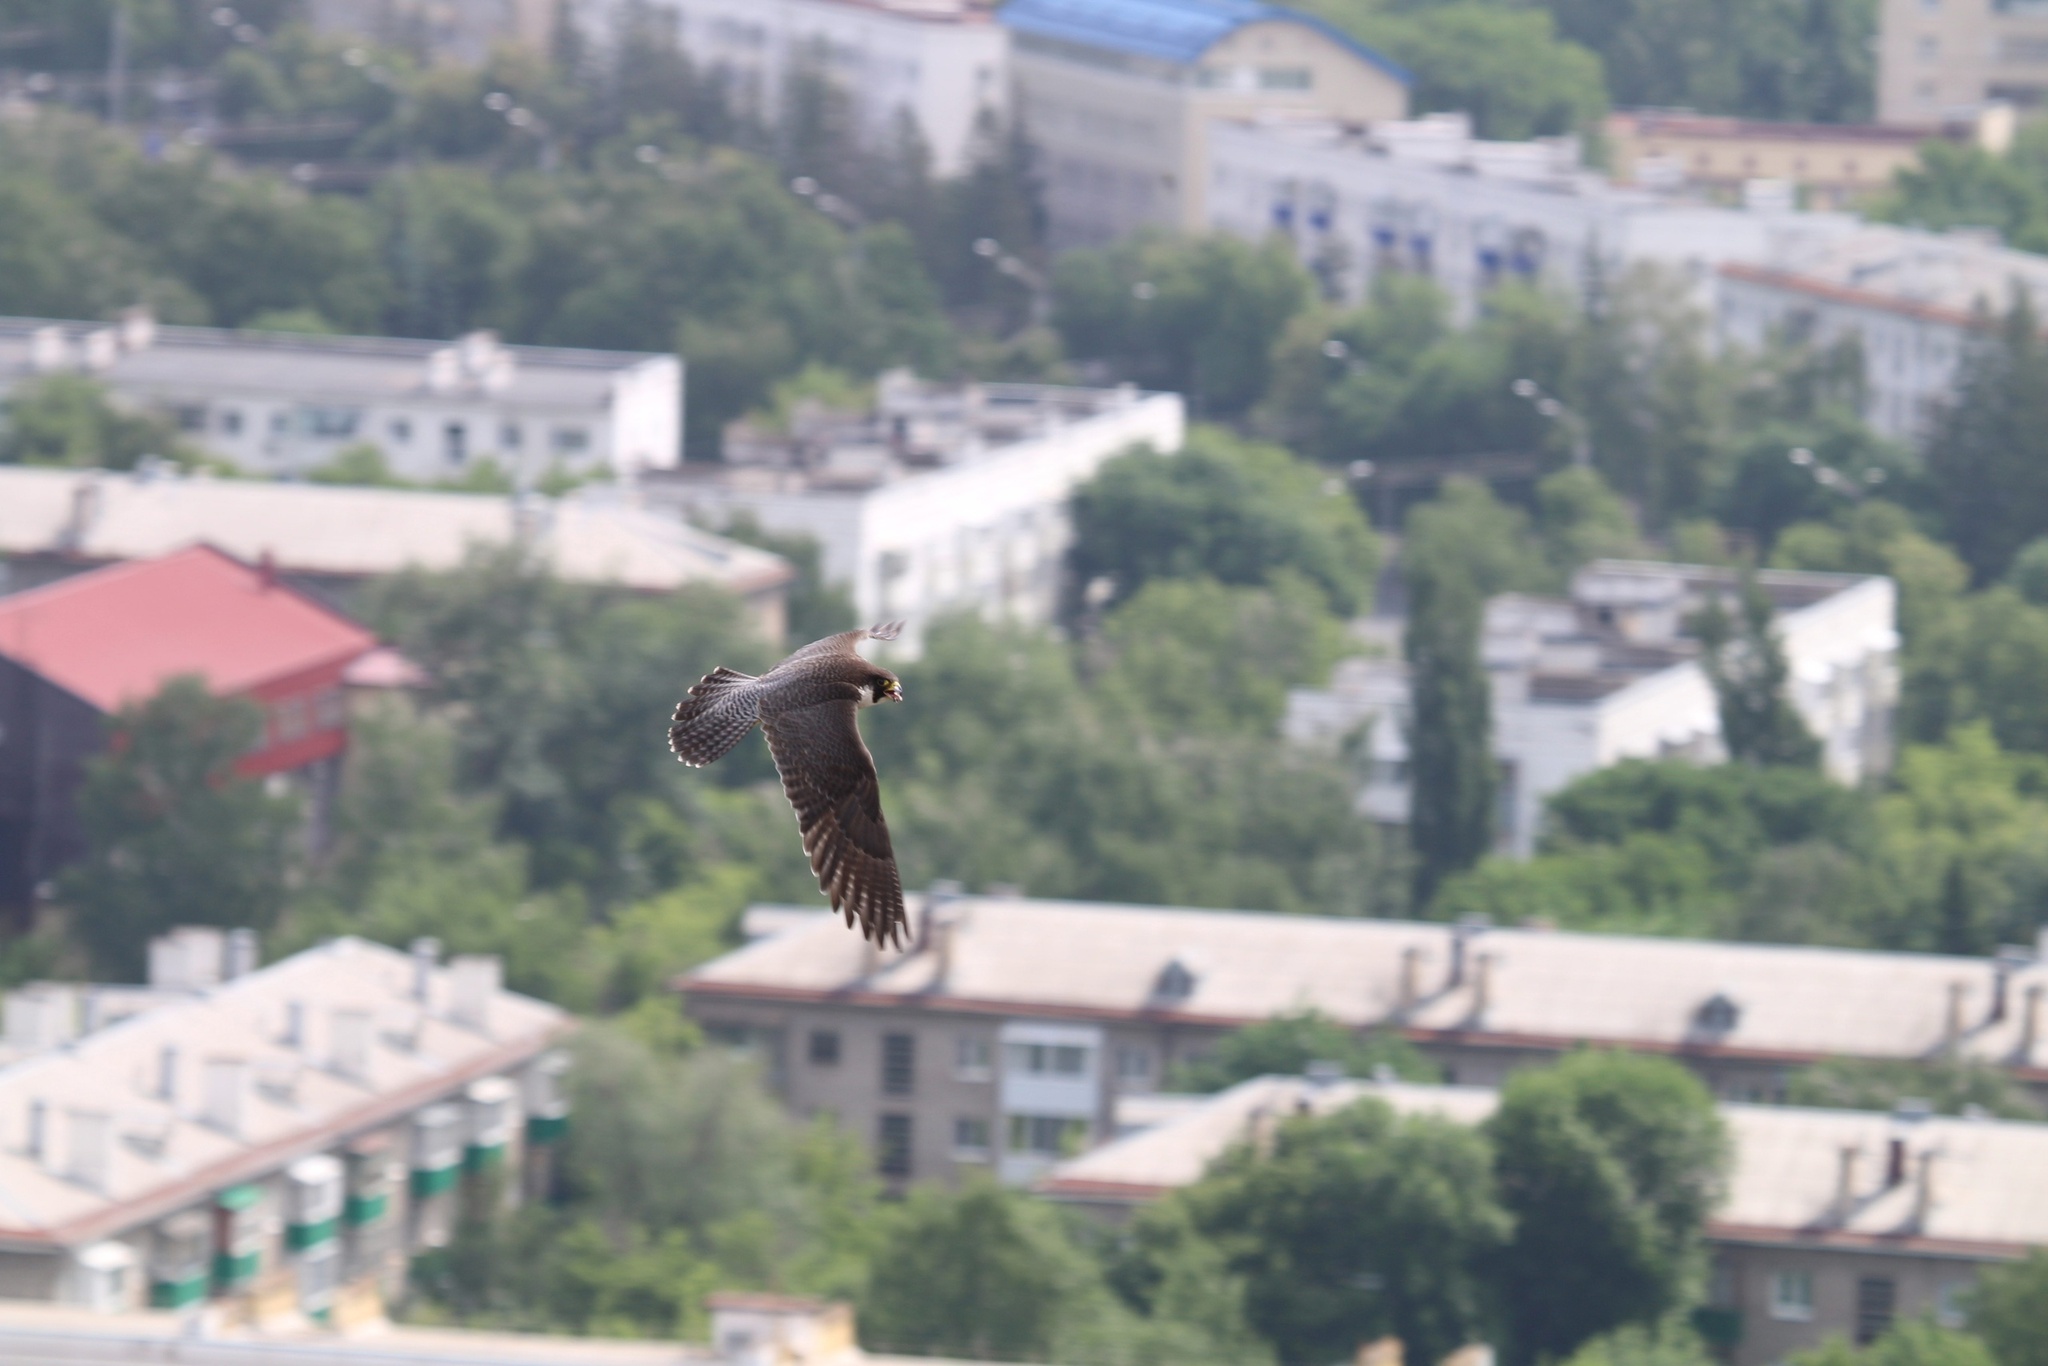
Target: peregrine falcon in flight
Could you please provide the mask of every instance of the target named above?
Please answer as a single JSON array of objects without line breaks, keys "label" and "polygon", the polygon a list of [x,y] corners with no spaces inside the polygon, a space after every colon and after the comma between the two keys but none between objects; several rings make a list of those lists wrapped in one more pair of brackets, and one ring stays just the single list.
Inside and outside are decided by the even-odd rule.
[{"label": "peregrine falcon in flight", "polygon": [[804,849],[833,909],[875,943],[902,946],[905,914],[900,880],[880,802],[875,764],[859,733],[855,715],[861,707],[904,698],[898,678],[888,670],[865,660],[854,649],[861,640],[894,641],[904,628],[900,620],[837,634],[804,646],[758,678],[720,667],[703,677],[676,708],[669,733],[670,748],[686,765],[704,766],[726,755],[759,723],[798,820]]}]

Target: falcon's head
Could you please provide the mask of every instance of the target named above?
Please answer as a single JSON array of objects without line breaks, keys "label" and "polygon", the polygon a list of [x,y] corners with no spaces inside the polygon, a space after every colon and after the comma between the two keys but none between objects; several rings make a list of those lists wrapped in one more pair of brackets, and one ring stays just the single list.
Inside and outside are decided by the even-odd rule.
[{"label": "falcon's head", "polygon": [[900,682],[892,675],[884,672],[878,672],[869,679],[863,688],[867,700],[870,704],[888,701],[901,702],[905,698]]}]

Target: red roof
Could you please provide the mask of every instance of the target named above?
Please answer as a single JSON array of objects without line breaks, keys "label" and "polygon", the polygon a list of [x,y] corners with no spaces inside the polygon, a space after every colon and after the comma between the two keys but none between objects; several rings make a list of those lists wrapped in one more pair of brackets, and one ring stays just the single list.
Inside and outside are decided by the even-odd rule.
[{"label": "red roof", "polygon": [[376,636],[358,624],[210,546],[198,545],[158,559],[118,564],[0,600],[0,653],[107,713],[154,695],[170,677],[198,673],[216,695],[243,694],[315,669],[343,665],[377,646]]}]

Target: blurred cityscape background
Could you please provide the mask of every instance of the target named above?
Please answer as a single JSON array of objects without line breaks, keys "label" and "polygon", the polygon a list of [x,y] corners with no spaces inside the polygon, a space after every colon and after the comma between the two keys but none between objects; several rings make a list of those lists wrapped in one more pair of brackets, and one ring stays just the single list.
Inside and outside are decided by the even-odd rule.
[{"label": "blurred cityscape background", "polygon": [[[907,1356],[1091,1366],[2048,1366],[2048,339],[2048,7],[2027,0],[586,0],[0,0],[0,1361],[851,1363]],[[907,704],[866,718],[911,905],[910,948],[874,950],[825,911],[762,745],[690,771],[661,744],[675,698],[714,664],[754,670],[826,632],[900,616]]]}]

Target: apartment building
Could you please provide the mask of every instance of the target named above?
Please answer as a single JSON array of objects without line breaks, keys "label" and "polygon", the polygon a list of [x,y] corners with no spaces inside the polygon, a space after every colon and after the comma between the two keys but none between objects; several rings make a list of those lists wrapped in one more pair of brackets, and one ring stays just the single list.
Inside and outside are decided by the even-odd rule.
[{"label": "apartment building", "polygon": [[780,556],[711,533],[644,506],[629,490],[592,484],[556,499],[537,494],[496,495],[185,476],[158,461],[128,472],[0,466],[0,596],[112,564],[155,558],[203,542],[252,565],[269,564],[282,581],[331,601],[345,601],[364,582],[408,570],[454,570],[476,549],[518,546],[565,581],[659,595],[696,587],[717,588],[738,596],[764,637],[779,641],[784,630],[787,589],[796,570]]},{"label": "apartment building", "polygon": [[[847,101],[867,144],[892,148],[906,131],[914,132],[929,154],[935,175],[956,176],[971,166],[983,133],[1000,127],[1009,115],[1008,37],[987,0],[640,0],[641,20],[668,21],[677,42],[701,72],[720,82],[735,108],[772,126],[784,118],[792,79],[806,74],[829,81]],[[627,0],[581,0],[577,13],[601,41],[620,41],[619,22],[628,12]]]},{"label": "apartment building", "polygon": [[562,0],[307,0],[306,17],[315,30],[407,49],[438,61],[478,66],[500,47],[544,52]]},{"label": "apartment building", "polygon": [[1283,1012],[1313,1008],[1352,1028],[1397,1030],[1462,1084],[1494,1086],[1511,1071],[1589,1044],[1653,1052],[1685,1062],[1724,1099],[1782,1101],[1790,1071],[1833,1057],[1909,1060],[1951,1056],[2002,1066],[2036,1093],[2048,1097],[2048,1041],[2042,1034],[2048,967],[2035,952],[2006,952],[1991,960],[1414,922],[1304,917],[961,895],[942,888],[911,904],[917,932],[909,952],[876,951],[826,913],[761,907],[747,913],[752,942],[677,979],[685,1009],[711,1036],[757,1052],[773,1085],[799,1115],[830,1113],[874,1144],[884,1173],[895,1181],[947,1180],[982,1171],[1022,1184],[1115,1135],[1123,1100],[1156,1092],[1175,1064],[1203,1055],[1223,1033]]},{"label": "apartment building", "polygon": [[0,1073],[0,1187],[0,1299],[56,1302],[105,1312],[229,1303],[242,1317],[369,1318],[400,1284],[410,1255],[446,1242],[463,1199],[517,1198],[546,1181],[549,1150],[568,1124],[558,1043],[571,1022],[555,1007],[503,990],[496,958],[463,956],[442,964],[431,940],[407,953],[346,937],[257,969],[253,941],[213,929],[186,929],[151,948],[152,987],[160,999],[114,1022],[73,1009],[96,1000],[94,990],[35,985],[7,1001],[14,1061]]},{"label": "apartment building", "polygon": [[2048,298],[2048,257],[2001,247],[1992,236],[1967,229],[1940,234],[1870,224],[1831,241],[1812,241],[1769,260],[1725,263],[1720,270],[1718,328],[1724,339],[1755,348],[1775,333],[1823,344],[1853,339],[1862,353],[1866,394],[1865,420],[1884,435],[1913,442],[1926,438],[1942,405],[1953,395],[1958,368],[1971,345],[2023,290],[2036,302]]},{"label": "apartment building", "polygon": [[171,416],[187,439],[249,474],[296,476],[318,467],[346,448],[367,443],[380,449],[394,474],[423,483],[457,480],[486,461],[515,479],[531,483],[552,472],[619,475],[675,465],[681,457],[683,366],[676,356],[503,345],[492,332],[475,332],[448,343],[388,338],[305,336],[158,325],[145,311],[131,310],[116,324],[0,317],[0,397],[43,376],[77,373],[98,379],[121,401]]},{"label": "apartment building", "polygon": [[1411,78],[1401,67],[1319,19],[1257,0],[1010,0],[999,16],[1011,34],[1018,118],[1040,154],[1050,243],[1056,249],[1102,245],[1145,227],[1197,232],[1209,223],[1211,123],[1281,112],[1357,122],[1404,118]]},{"label": "apartment building", "polygon": [[[1680,758],[1712,763],[1724,760],[1718,702],[1688,623],[1711,601],[1733,599],[1737,576],[1725,568],[1598,560],[1576,572],[1565,599],[1506,593],[1488,601],[1482,623],[1482,657],[1491,683],[1495,752],[1501,771],[1499,841],[1503,850],[1527,857],[1535,848],[1548,798],[1586,773],[1632,758]],[[1853,786],[1890,768],[1898,684],[1895,586],[1888,578],[1766,570],[1756,580],[1775,608],[1773,623],[1789,666],[1788,697],[1822,747],[1823,767],[1835,780]],[[1282,733],[1297,744],[1332,749],[1364,730],[1369,763],[1358,795],[1360,810],[1384,824],[1406,824],[1410,804],[1408,672],[1396,649],[1341,662],[1326,688],[1290,690]]]},{"label": "apartment building", "polygon": [[1881,0],[1877,49],[1877,112],[1880,123],[1918,125],[1970,118],[1990,105],[2004,104],[2026,111],[2039,108],[2048,94],[2048,10],[2029,0]]},{"label": "apartment building", "polygon": [[2014,110],[2008,105],[1991,105],[1964,120],[1893,124],[1812,124],[1701,115],[1688,110],[1634,110],[1613,112],[1606,121],[1605,138],[1615,180],[1653,190],[1702,192],[1729,203],[1740,202],[1746,186],[1760,180],[1784,184],[1810,209],[1849,209],[1865,199],[1888,190],[1898,172],[1919,168],[1921,148],[1932,141],[1972,144],[2000,154],[2010,145],[2015,126]]},{"label": "apartment building", "polygon": [[1042,625],[1054,618],[1071,530],[1066,503],[1072,491],[1111,458],[1138,445],[1171,453],[1183,445],[1186,413],[1179,395],[1042,385],[927,382],[899,370],[880,377],[872,404],[845,412],[808,407],[793,416],[789,430],[769,432],[741,423],[727,433],[726,462],[652,473],[639,482],[648,506],[676,511],[702,525],[721,527],[744,515],[770,531],[804,533],[820,543],[824,578],[848,587],[862,621],[905,620],[905,634],[892,650],[914,657],[932,620],[951,612],[972,611],[990,619]]},{"label": "apartment building", "polygon": [[1442,288],[1460,324],[1478,318],[1487,294],[1501,284],[1520,282],[1581,300],[1595,281],[1638,264],[1656,267],[1692,287],[1702,308],[1711,308],[1718,264],[1731,261],[1770,261],[1806,239],[1827,240],[1856,226],[1847,215],[1794,212],[1788,182],[1745,179],[1739,207],[1687,200],[1659,188],[1615,183],[1584,164],[1575,137],[1509,142],[1474,138],[1467,114],[1447,113],[1363,124],[1330,118],[1264,117],[1219,122],[1210,129],[1206,226],[1259,242],[1281,237],[1330,295],[1354,302],[1367,298],[1376,279],[1389,273],[1422,276]]},{"label": "apartment building", "polygon": [[[1707,1304],[1693,1316],[1695,1325],[1731,1366],[1767,1366],[1837,1336],[1865,1345],[1899,1322],[1925,1315],[1950,1328],[1963,1326],[1965,1298],[1981,1268],[2024,1257],[2030,1247],[2048,1243],[2048,1188],[2037,1177],[2048,1157],[2048,1125],[1934,1117],[1911,1106],[1891,1115],[1729,1103],[1721,1108],[1733,1145],[1732,1178],[1705,1231],[1714,1262]],[[1144,1108],[1132,1130],[1100,1149],[1060,1162],[1037,1185],[1046,1196],[1115,1218],[1200,1179],[1211,1162],[1237,1143],[1260,1141],[1291,1116],[1329,1114],[1370,1098],[1404,1115],[1428,1114],[1472,1126],[1492,1115],[1498,1093],[1482,1088],[1263,1076],[1216,1095],[1183,1097]]]}]

